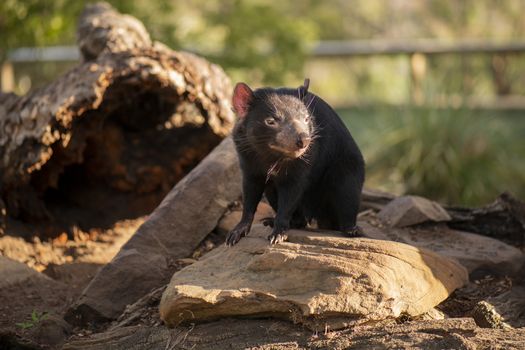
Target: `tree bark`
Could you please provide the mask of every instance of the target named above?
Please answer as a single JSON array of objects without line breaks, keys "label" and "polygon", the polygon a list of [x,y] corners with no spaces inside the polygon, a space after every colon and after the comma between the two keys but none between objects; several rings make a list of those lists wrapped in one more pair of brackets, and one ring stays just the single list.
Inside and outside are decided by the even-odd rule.
[{"label": "tree bark", "polygon": [[0,94],[0,198],[5,201],[8,216],[28,221],[57,218],[63,212],[53,206],[54,199],[66,197],[88,211],[108,199],[120,198],[125,203],[134,202],[136,213],[121,213],[121,217],[149,213],[170,189],[179,180],[231,131],[234,119],[230,106],[231,83],[221,68],[193,54],[173,51],[159,43],[153,43],[143,25],[135,17],[119,14],[108,3],[89,5],[79,19],[78,42],[83,59],[78,65],[46,86],[21,97],[11,94]]},{"label": "tree bark", "polygon": [[453,219],[446,224],[452,228],[476,233],[495,238],[519,247],[525,246],[525,202],[513,197],[510,193],[504,192],[492,203],[480,208],[469,208],[449,207],[445,208]]}]

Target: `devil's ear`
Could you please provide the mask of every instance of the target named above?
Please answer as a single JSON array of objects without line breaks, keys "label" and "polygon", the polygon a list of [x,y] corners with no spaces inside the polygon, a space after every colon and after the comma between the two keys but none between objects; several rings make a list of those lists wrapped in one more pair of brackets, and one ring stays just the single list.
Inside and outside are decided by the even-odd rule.
[{"label": "devil's ear", "polygon": [[303,85],[298,88],[298,90],[299,98],[302,99],[307,95],[310,81],[309,78],[305,78]]},{"label": "devil's ear", "polygon": [[236,113],[239,118],[244,118],[248,112],[249,106],[253,99],[253,92],[247,84],[243,83],[237,83],[234,89],[232,100],[232,104],[234,112]]}]

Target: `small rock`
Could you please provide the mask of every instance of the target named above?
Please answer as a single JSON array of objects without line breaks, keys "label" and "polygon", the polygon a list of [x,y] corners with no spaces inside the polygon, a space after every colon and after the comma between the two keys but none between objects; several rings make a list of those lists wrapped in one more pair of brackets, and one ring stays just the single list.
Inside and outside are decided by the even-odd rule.
[{"label": "small rock", "polygon": [[48,314],[46,318],[39,322],[33,331],[34,337],[38,340],[39,344],[51,346],[55,347],[60,345],[64,343],[65,339],[70,335],[72,331],[72,327],[60,317],[52,314]]},{"label": "small rock", "polygon": [[302,323],[313,329],[323,329],[327,325],[331,330],[370,320],[379,320],[398,317],[402,314],[413,316],[423,314],[445,299],[455,289],[463,285],[468,279],[466,270],[457,263],[427,250],[395,242],[362,238],[350,239],[333,233],[293,230],[288,231],[288,242],[270,246],[266,238],[271,229],[255,224],[250,234],[233,247],[220,246],[197,262],[175,273],[162,298],[160,305],[160,316],[170,327],[186,321],[193,322],[232,316],[274,316]]},{"label": "small rock", "polygon": [[472,316],[479,327],[486,328],[492,328],[496,329],[511,328],[503,320],[502,316],[495,310],[494,306],[489,303],[485,301],[478,302],[473,311]]},{"label": "small rock", "polygon": [[488,298],[486,302],[492,306],[496,313],[500,315],[502,320],[509,325],[516,328],[525,327],[525,286],[513,286],[511,290],[497,296]]},{"label": "small rock", "polygon": [[422,197],[416,196],[403,196],[394,199],[389,203],[379,212],[378,216],[384,224],[390,227],[401,227],[414,225],[429,221],[439,222],[452,220],[451,219],[450,215],[437,203]]},{"label": "small rock", "polygon": [[196,259],[188,258],[184,258],[176,260],[176,263],[180,265],[185,266],[190,265],[198,261]]},{"label": "small rock", "polygon": [[442,320],[448,317],[440,310],[436,308],[433,308],[421,315],[416,319],[421,320]]}]

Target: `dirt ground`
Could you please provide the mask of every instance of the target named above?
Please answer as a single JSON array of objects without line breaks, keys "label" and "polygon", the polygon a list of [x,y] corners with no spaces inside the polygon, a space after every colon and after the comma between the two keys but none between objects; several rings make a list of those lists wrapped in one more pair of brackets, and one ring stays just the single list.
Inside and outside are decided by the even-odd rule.
[{"label": "dirt ground", "polygon": [[74,229],[74,239],[69,239],[66,232],[53,239],[41,241],[38,237],[34,237],[29,241],[22,238],[27,230],[27,226],[15,222],[8,226],[9,230],[4,236],[0,237],[0,253],[8,258],[24,263],[28,266],[50,277],[50,279],[30,279],[23,285],[16,285],[0,289],[0,345],[8,338],[24,339],[33,342],[38,335],[33,332],[36,325],[24,327],[22,323],[30,321],[32,313],[46,313],[48,317],[62,315],[70,304],[75,300],[102,266],[111,260],[121,247],[144,221],[145,217],[117,222],[114,226],[107,230],[93,229],[88,232],[84,232],[78,228]]},{"label": "dirt ground", "polygon": [[[118,320],[110,324],[92,325],[88,328],[80,329],[73,329],[60,318],[65,311],[81,293],[99,269],[113,258],[120,248],[147,218],[141,217],[136,219],[119,221],[108,229],[95,229],[85,232],[78,228],[73,229],[73,238],[66,234],[44,241],[34,237],[30,240],[22,238],[27,232],[28,227],[15,223],[9,226],[11,231],[0,238],[0,254],[25,264],[49,277],[48,279],[30,279],[22,285],[15,285],[0,290],[0,349],[49,349],[58,348],[67,338],[73,345],[85,339],[91,339],[94,333],[102,331],[126,332],[134,327],[139,327],[140,331],[160,335],[165,328],[161,323],[158,314],[158,305],[163,288],[156,290],[128,308]],[[456,318],[471,317],[479,302],[502,294],[510,290],[514,285],[524,283],[516,277],[490,275],[490,272],[479,271],[471,276],[471,283],[454,293],[436,308],[447,316]],[[304,346],[313,347],[313,341],[321,347],[327,341],[349,342],[348,331],[337,332],[315,335],[295,325],[288,325],[282,321],[260,320],[250,320],[250,327],[266,327],[268,322],[277,322],[275,327],[285,327],[291,335],[284,338],[281,346],[268,347],[278,349],[301,348],[293,340],[293,334],[303,340]],[[213,232],[194,253],[192,258],[182,260],[178,262],[181,268],[198,258],[224,241],[224,236]],[[199,327],[195,333],[206,332],[207,337],[220,337],[222,332],[219,326],[212,324]],[[385,325],[416,324],[423,321],[407,318],[387,321]],[[236,324],[236,330],[231,332],[242,332],[240,322],[224,320]],[[362,329],[363,335],[373,332],[369,329]],[[358,330],[354,330],[352,337],[354,342]]]},{"label": "dirt ground", "polygon": [[[43,241],[36,237],[27,240],[21,237],[27,236],[28,226],[12,221],[6,234],[0,237],[0,254],[13,260],[20,262],[49,277],[49,279],[30,279],[22,285],[15,285],[0,289],[0,349],[17,348],[7,344],[26,344],[31,348],[38,348],[42,344],[38,344],[42,332],[38,328],[40,321],[59,318],[81,293],[102,266],[107,263],[117,254],[121,247],[148,217],[144,216],[136,219],[119,221],[108,229],[92,229],[87,233],[77,227],[73,229],[74,236],[71,240],[65,232],[56,238]],[[213,233],[194,252],[193,257],[179,262],[180,268],[198,258],[221,242],[225,238]],[[151,325],[159,322],[156,305],[144,310],[143,323]],[[70,329],[66,326],[68,335],[85,336],[103,328],[108,325],[95,326],[91,329]],[[33,313],[46,315],[36,321],[32,320]],[[47,339],[52,343],[60,338],[60,334],[52,339]]]}]

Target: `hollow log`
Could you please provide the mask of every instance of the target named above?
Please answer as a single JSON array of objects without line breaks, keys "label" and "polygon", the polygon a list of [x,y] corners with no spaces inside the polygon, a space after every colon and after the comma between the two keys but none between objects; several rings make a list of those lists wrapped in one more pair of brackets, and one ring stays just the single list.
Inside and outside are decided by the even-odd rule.
[{"label": "hollow log", "polygon": [[21,97],[11,94],[0,94],[0,201],[5,203],[4,215],[24,221],[59,221],[81,211],[83,215],[75,217],[76,223],[99,221],[109,223],[117,218],[137,217],[151,212],[169,190],[231,131],[234,119],[230,104],[231,83],[221,68],[193,54],[173,51],[160,43],[153,43],[143,25],[136,18],[118,13],[106,2],[87,6],[79,20],[78,43],[82,56],[82,62],[46,86]]}]

